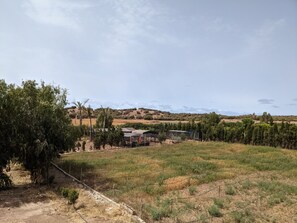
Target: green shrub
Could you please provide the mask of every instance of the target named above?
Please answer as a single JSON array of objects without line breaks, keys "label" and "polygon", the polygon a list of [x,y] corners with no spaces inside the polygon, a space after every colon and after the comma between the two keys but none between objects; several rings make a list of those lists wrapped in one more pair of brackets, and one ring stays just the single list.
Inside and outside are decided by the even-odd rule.
[{"label": "green shrub", "polygon": [[197,191],[195,186],[191,186],[187,189],[189,189],[189,193],[190,195],[194,195]]},{"label": "green shrub", "polygon": [[222,217],[223,215],[220,211],[219,207],[218,206],[214,204],[214,205],[211,206],[208,210],[209,214],[214,217]]},{"label": "green shrub", "polygon": [[67,199],[68,199],[69,204],[74,204],[78,198],[79,197],[79,193],[74,189],[65,188],[61,188],[60,191],[63,197]]},{"label": "green shrub", "polygon": [[172,201],[170,199],[166,199],[162,201],[160,201],[158,202],[158,206],[156,207],[150,207],[150,212],[153,219],[154,220],[160,220],[165,217],[169,217],[172,212],[172,207],[171,209]]},{"label": "green shrub", "polygon": [[235,189],[231,186],[227,186],[225,190],[225,193],[228,195],[235,195],[236,193]]},{"label": "green shrub", "polygon": [[242,185],[242,188],[246,190],[252,189],[251,188],[253,185],[250,180],[245,180]]},{"label": "green shrub", "polygon": [[0,173],[0,190],[4,190],[9,188],[12,187],[12,182],[9,177],[5,174],[4,173]]},{"label": "green shrub", "polygon": [[207,223],[208,221],[208,216],[205,214],[201,214],[199,218],[198,219],[199,221],[203,223]]},{"label": "green shrub", "polygon": [[249,210],[245,210],[243,211],[235,211],[232,213],[233,219],[234,219],[236,223],[251,223],[255,222],[255,219],[251,212]]},{"label": "green shrub", "polygon": [[224,206],[224,201],[220,199],[216,199],[215,197],[214,202],[214,204],[220,208],[223,208]]},{"label": "green shrub", "polygon": [[70,190],[70,191],[68,195],[68,197],[70,204],[74,204],[78,198],[79,197],[79,193],[75,190],[74,189]]}]

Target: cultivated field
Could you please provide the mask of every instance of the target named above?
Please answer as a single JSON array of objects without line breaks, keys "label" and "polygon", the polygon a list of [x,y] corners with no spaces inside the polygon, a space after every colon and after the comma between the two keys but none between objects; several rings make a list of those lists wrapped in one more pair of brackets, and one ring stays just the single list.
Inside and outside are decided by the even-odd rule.
[{"label": "cultivated field", "polygon": [[276,148],[211,142],[185,142],[180,144],[141,148],[64,154],[59,164],[66,170],[80,178],[93,187],[117,201],[122,201],[133,207],[142,218],[149,222],[157,221],[162,222],[297,222],[297,151],[293,151]]}]

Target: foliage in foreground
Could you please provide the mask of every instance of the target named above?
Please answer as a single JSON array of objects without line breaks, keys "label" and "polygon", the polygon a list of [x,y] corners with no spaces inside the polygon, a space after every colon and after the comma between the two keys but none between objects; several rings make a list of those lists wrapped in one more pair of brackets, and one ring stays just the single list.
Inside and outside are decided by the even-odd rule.
[{"label": "foliage in foreground", "polygon": [[39,85],[34,81],[24,81],[21,86],[7,85],[4,80],[0,80],[0,163],[0,174],[2,170],[13,157],[25,165],[23,166],[30,171],[33,182],[37,183],[41,183],[49,179],[48,170],[51,161],[57,157],[59,153],[74,146],[76,138],[75,129],[70,125],[71,121],[64,108],[67,104],[66,95],[66,91],[58,87],[47,85],[43,82]]},{"label": "foliage in foreground", "polygon": [[78,198],[79,197],[79,193],[74,189],[65,188],[61,188],[60,190],[61,194],[64,198],[68,199],[68,203],[70,204],[74,204]]},{"label": "foliage in foreground", "polygon": [[214,204],[214,205],[211,206],[208,210],[209,214],[214,217],[222,217],[223,215],[220,210],[218,206]]},{"label": "foliage in foreground", "polygon": [[10,188],[12,186],[12,182],[9,177],[5,174],[4,173],[0,173],[0,190],[4,190]]}]

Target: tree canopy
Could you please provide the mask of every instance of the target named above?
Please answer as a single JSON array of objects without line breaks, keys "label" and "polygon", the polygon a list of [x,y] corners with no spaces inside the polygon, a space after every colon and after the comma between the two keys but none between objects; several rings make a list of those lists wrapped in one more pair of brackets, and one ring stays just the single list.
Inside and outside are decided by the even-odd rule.
[{"label": "tree canopy", "polygon": [[112,126],[113,118],[110,108],[101,108],[96,121],[96,127],[99,128],[111,128]]},{"label": "tree canopy", "polygon": [[42,182],[48,179],[48,168],[52,160],[58,156],[59,152],[70,149],[73,146],[76,139],[75,128],[71,125],[71,121],[67,114],[65,107],[67,105],[66,90],[50,85],[46,85],[43,81],[40,85],[33,81],[24,81],[21,86],[12,85],[7,85],[4,80],[0,80],[0,168],[0,172],[6,166],[10,159],[15,158],[22,162],[27,169],[31,172],[32,179],[37,183]]}]

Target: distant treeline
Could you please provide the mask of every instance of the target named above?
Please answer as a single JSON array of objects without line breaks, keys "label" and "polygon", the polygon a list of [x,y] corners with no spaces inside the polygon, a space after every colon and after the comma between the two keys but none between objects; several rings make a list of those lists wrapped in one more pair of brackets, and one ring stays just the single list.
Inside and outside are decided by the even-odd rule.
[{"label": "distant treeline", "polygon": [[207,115],[198,123],[191,121],[187,123],[170,123],[150,124],[150,125],[139,123],[129,124],[125,124],[124,127],[133,127],[139,129],[148,129],[163,132],[167,132],[170,130],[181,130],[188,131],[193,139],[201,141],[222,141],[226,142],[268,146],[285,148],[290,149],[297,149],[297,125],[286,122],[279,123],[275,123],[272,116],[268,113],[264,112],[262,116],[259,119],[260,123],[256,123],[252,118],[245,118],[240,122],[236,122],[234,123],[221,121],[221,117],[215,113],[211,113]]},{"label": "distant treeline", "polygon": [[[190,121],[194,119],[197,121],[203,120],[208,114],[204,113],[205,114],[183,113],[174,113],[145,108],[130,108],[128,109],[110,109],[111,115],[112,113],[113,118],[118,119],[135,119],[158,120],[169,120]],[[232,116],[224,115],[220,115],[220,119],[226,119],[230,120],[233,119],[237,119],[241,120],[246,118],[250,118],[258,122],[261,118],[261,115],[251,114],[246,115]],[[289,122],[297,122],[297,116],[273,116],[274,121],[282,122],[280,121]],[[73,106],[74,107],[67,108],[71,118],[75,118],[79,115],[73,110],[77,107]],[[92,109],[92,118],[96,118],[103,108],[98,108],[96,109]],[[89,117],[86,111],[82,111],[82,118],[87,118]]]}]

